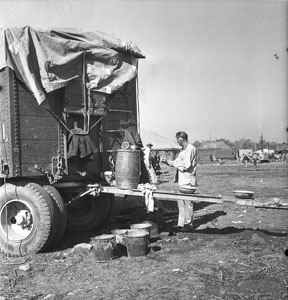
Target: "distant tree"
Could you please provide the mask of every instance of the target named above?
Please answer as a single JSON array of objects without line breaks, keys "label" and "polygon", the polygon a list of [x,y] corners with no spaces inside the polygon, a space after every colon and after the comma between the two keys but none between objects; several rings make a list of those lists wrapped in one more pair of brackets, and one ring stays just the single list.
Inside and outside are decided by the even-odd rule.
[{"label": "distant tree", "polygon": [[260,150],[265,149],[271,148],[270,147],[270,142],[262,138],[261,138],[259,142],[259,146]]},{"label": "distant tree", "polygon": [[278,146],[276,142],[270,142],[269,145],[269,149],[271,149],[275,151],[276,149],[277,151],[277,146]]},{"label": "distant tree", "polygon": [[268,149],[269,148],[270,150],[270,144],[274,142],[272,142],[268,141],[263,138],[263,133],[260,138],[259,145],[260,150],[264,149]]},{"label": "distant tree", "polygon": [[221,139],[217,139],[216,142],[221,142],[221,141],[225,143],[227,145],[233,149],[234,147],[235,149],[234,143],[229,140],[228,140],[224,138],[219,138]]},{"label": "distant tree", "polygon": [[242,139],[238,140],[234,142],[235,148],[240,149],[253,149],[254,151],[255,147],[255,142],[249,139]]}]

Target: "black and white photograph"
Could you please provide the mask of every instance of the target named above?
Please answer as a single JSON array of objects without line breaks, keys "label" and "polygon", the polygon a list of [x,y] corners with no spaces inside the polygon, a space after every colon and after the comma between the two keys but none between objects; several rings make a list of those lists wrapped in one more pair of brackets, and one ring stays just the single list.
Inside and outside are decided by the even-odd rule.
[{"label": "black and white photograph", "polygon": [[0,0],[0,300],[288,300],[288,0]]}]

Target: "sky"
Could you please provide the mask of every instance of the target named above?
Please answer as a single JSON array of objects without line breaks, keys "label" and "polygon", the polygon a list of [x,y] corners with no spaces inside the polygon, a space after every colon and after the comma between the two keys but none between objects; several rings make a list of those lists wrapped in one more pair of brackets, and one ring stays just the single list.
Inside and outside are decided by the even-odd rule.
[{"label": "sky", "polygon": [[188,133],[190,142],[223,138],[233,141],[243,138],[259,141],[261,134],[267,141],[287,142],[288,110],[288,86],[287,82],[288,42],[287,30],[288,12],[288,0],[267,1],[263,0],[120,0],[0,0],[0,27],[21,26],[29,25],[33,27],[49,28],[54,27],[74,27],[90,30],[94,29],[113,33],[120,38],[134,42],[145,55],[145,59],[139,61],[139,87],[140,121],[141,127],[147,131],[152,131],[173,140],[176,132],[182,130]]}]

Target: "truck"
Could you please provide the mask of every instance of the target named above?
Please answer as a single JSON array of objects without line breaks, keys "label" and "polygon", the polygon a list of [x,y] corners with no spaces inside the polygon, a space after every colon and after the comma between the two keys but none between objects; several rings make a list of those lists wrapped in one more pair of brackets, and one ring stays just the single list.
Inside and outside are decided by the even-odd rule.
[{"label": "truck", "polygon": [[139,132],[138,77],[138,60],[145,57],[136,45],[110,34],[99,31],[86,32],[79,29],[43,29],[27,27],[0,28],[1,39],[0,44],[1,53],[0,60],[0,219],[0,251],[13,256],[21,256],[53,248],[60,240],[67,228],[71,230],[91,230],[103,224],[110,216],[114,200],[114,193],[99,193],[99,187],[106,182],[102,172],[112,170],[115,151],[120,148],[123,141],[123,132],[131,130]]}]

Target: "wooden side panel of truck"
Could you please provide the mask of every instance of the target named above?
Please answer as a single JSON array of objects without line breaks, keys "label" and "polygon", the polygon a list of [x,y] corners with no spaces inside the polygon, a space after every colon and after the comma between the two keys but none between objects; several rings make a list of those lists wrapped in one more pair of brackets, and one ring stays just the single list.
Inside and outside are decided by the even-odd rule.
[{"label": "wooden side panel of truck", "polygon": [[[67,146],[70,134],[53,115],[36,102],[34,98],[17,78],[12,70],[5,68],[0,73],[0,102],[1,106],[0,115],[1,128],[0,145],[0,155],[3,167],[9,168],[9,178],[20,177],[33,177],[44,176],[43,172],[54,173],[57,166],[57,159],[61,158],[66,165],[65,171],[67,175],[77,173],[77,159],[67,159]],[[90,125],[92,129],[88,134],[98,148],[98,152],[94,154],[94,159],[87,161],[86,171],[95,173],[110,169],[109,162],[109,155],[113,155],[114,151],[120,148],[123,138],[123,133],[121,128],[127,126],[131,113],[137,122],[136,86],[134,81],[120,93],[110,96],[98,94],[98,98],[105,97],[108,102],[112,99],[108,112],[102,116],[90,114]],[[63,118],[68,128],[72,129],[76,126],[82,129],[84,120],[81,110],[83,91],[77,81],[72,81],[68,87],[57,90],[47,95],[48,102],[56,115]],[[0,173],[0,177],[5,176]]]}]

